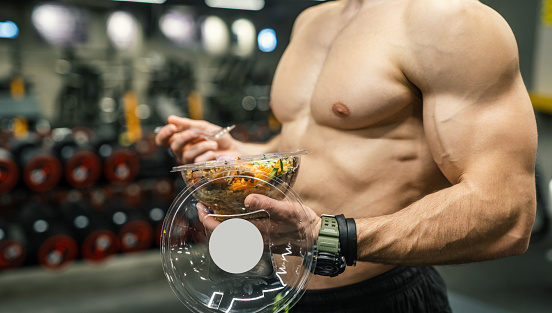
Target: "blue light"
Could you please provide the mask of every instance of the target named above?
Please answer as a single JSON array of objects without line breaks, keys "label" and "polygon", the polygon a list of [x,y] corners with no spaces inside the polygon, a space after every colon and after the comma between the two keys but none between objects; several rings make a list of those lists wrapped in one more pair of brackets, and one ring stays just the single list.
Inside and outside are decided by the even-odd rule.
[{"label": "blue light", "polygon": [[10,21],[6,21],[4,22],[0,22],[0,38],[4,38],[13,39],[17,37],[19,33],[19,30],[17,26],[14,22]]},{"label": "blue light", "polygon": [[274,51],[277,45],[277,41],[276,32],[273,30],[275,29],[267,28],[260,31],[257,38],[258,42],[258,46],[261,51],[264,52],[270,52]]}]

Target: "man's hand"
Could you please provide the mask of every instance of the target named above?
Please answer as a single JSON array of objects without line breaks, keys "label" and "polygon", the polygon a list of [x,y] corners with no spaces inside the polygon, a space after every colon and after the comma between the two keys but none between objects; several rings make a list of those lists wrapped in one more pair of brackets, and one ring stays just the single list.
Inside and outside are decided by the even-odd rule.
[{"label": "man's hand", "polygon": [[169,116],[167,125],[162,128],[158,133],[155,139],[157,145],[162,146],[170,147],[178,162],[184,164],[207,161],[212,160],[221,155],[238,155],[234,148],[236,141],[228,133],[215,140],[205,140],[202,136],[202,132],[215,133],[221,130],[221,127],[205,121]]},{"label": "man's hand", "polygon": [[[305,246],[305,240],[306,232],[311,232],[313,240],[312,245],[316,241],[321,224],[321,218],[311,209],[304,205],[294,202],[283,200],[277,200],[258,194],[252,194],[246,198],[244,204],[249,212],[256,212],[261,211],[266,212],[266,217],[256,217],[248,220],[252,223],[260,230],[264,240],[266,249],[269,247],[273,253],[284,253],[291,245],[292,251],[296,251],[301,248],[311,248]],[[201,203],[198,203],[197,208],[199,217],[205,228],[209,235],[221,222],[217,221],[215,217],[208,207]],[[258,216],[263,214],[255,214]]]}]

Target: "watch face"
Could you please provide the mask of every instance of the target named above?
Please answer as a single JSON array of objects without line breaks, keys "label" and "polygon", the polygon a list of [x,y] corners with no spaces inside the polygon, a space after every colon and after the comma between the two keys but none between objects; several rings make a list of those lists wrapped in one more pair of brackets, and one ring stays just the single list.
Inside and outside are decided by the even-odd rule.
[{"label": "watch face", "polygon": [[192,312],[246,312],[250,313],[263,312],[281,312],[290,307],[300,298],[307,286],[314,264],[314,241],[312,237],[312,228],[306,223],[298,223],[304,226],[294,233],[279,234],[282,224],[265,211],[252,211],[244,207],[243,200],[237,202],[236,197],[243,198],[246,188],[232,193],[224,183],[243,179],[252,188],[251,193],[260,193],[287,203],[303,221],[307,220],[304,206],[295,192],[290,188],[282,189],[261,175],[251,175],[245,176],[235,173],[230,176],[218,176],[199,185],[194,184],[180,194],[172,204],[163,224],[161,249],[163,268],[169,284],[179,299]]}]

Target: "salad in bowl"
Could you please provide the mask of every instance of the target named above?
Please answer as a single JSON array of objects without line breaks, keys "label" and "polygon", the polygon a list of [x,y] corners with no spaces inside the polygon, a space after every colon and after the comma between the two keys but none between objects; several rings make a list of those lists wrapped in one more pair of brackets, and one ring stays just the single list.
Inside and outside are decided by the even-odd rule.
[{"label": "salad in bowl", "polygon": [[228,158],[217,160],[180,166],[173,168],[173,172],[179,172],[187,186],[197,200],[209,206],[215,214],[226,215],[248,213],[243,204],[246,197],[250,194],[261,194],[276,199],[281,199],[294,184],[299,170],[301,156],[307,154],[304,149],[291,152],[271,153]]}]

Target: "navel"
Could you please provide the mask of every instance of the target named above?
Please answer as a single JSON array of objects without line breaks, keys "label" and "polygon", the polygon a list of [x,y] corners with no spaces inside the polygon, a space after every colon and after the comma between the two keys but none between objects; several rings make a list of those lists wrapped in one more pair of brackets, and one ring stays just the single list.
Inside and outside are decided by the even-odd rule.
[{"label": "navel", "polygon": [[333,112],[337,117],[344,118],[348,117],[350,114],[349,108],[344,104],[340,102],[337,102],[332,105],[332,110]]}]

